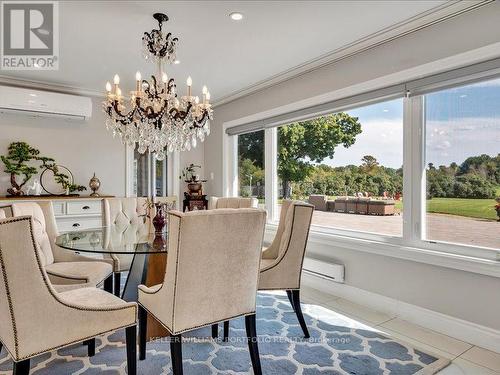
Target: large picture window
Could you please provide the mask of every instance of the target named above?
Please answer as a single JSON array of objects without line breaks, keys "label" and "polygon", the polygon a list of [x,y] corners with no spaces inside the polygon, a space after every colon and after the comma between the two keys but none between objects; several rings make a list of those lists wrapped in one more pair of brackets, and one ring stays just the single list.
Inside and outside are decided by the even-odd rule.
[{"label": "large picture window", "polygon": [[403,184],[403,105],[402,98],[367,106],[306,121],[296,122],[278,128],[278,199],[290,198],[301,200],[314,204],[313,225],[395,236],[402,236]]},{"label": "large picture window", "polygon": [[499,248],[498,232],[500,225],[496,221],[500,219],[500,146],[500,80],[493,80],[436,92],[425,96],[425,152],[427,193],[426,216],[426,231],[425,236],[427,240],[493,248]]},{"label": "large picture window", "polygon": [[372,241],[369,247],[366,242],[353,242],[354,246],[379,252],[401,250],[410,259],[448,262],[449,253],[466,257],[454,258],[453,262],[465,262],[482,271],[486,267],[482,260],[496,261],[500,253],[500,243],[497,235],[500,224],[500,77],[500,59],[453,70],[303,108],[297,107],[286,113],[255,114],[250,122],[233,121],[238,125],[225,125],[224,148],[229,153],[231,162],[226,163],[225,187],[229,195],[255,196],[267,210],[271,229],[280,217],[281,204],[284,199],[300,200],[315,205],[312,223],[313,234],[320,241]]},{"label": "large picture window", "polygon": [[265,162],[264,157],[265,137],[264,130],[238,135],[238,176],[239,196],[246,197],[254,197],[258,199],[260,205],[265,205]]}]

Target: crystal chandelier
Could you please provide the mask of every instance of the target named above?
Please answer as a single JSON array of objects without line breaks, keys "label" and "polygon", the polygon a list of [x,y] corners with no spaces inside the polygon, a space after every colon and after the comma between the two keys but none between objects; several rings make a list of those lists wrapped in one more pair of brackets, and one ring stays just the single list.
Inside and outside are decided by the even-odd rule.
[{"label": "crystal chandelier", "polygon": [[173,37],[171,33],[166,34],[162,29],[163,23],[169,20],[165,14],[156,13],[152,16],[159,22],[159,28],[144,33],[142,40],[144,58],[158,64],[158,76],[152,75],[150,81],[142,80],[140,72],[136,73],[136,86],[135,91],[131,91],[129,99],[123,96],[119,86],[120,80],[118,75],[114,75],[113,86],[110,82],[106,83],[106,99],[103,104],[104,110],[107,116],[106,127],[112,132],[114,136],[118,135],[124,143],[137,148],[139,153],[151,152],[159,160],[163,160],[168,152],[189,150],[196,147],[198,138],[202,143],[210,131],[209,124],[213,111],[209,103],[210,94],[206,86],[202,87],[202,99],[191,94],[192,80],[189,76],[187,80],[187,95],[178,98],[175,82],[173,78],[169,78],[163,68],[164,64],[172,64],[176,58],[176,48],[178,39]]}]

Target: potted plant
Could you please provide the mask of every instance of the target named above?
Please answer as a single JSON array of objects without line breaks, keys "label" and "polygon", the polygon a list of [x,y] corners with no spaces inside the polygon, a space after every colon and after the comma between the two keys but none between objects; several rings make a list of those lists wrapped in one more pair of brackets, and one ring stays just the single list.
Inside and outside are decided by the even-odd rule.
[{"label": "potted plant", "polygon": [[187,184],[188,182],[188,190],[191,195],[197,195],[202,189],[202,182],[199,177],[195,172],[202,167],[199,165],[195,165],[191,163],[189,166],[185,167],[182,171],[182,177]]},{"label": "potted plant", "polygon": [[[12,142],[8,148],[8,154],[0,157],[5,166],[4,171],[10,174],[10,179],[11,187],[7,191],[9,195],[18,196],[25,194],[22,189],[23,187],[30,179],[34,175],[38,172],[37,168],[28,164],[31,161],[37,161],[42,163],[41,168],[46,168],[48,162],[54,162],[52,158],[38,156],[40,153],[38,149],[32,147],[24,142]],[[22,181],[18,181],[17,176],[23,176]]]}]

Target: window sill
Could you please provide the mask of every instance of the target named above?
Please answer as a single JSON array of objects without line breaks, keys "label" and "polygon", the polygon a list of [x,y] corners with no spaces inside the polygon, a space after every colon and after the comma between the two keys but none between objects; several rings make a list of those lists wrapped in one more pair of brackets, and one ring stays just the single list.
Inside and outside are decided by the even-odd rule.
[{"label": "window sill", "polygon": [[[383,256],[387,256],[422,263],[490,276],[495,277],[500,277],[500,260],[492,260],[463,255],[454,254],[449,252],[427,249],[400,244],[361,238],[355,238],[351,236],[329,233],[323,231],[319,231],[318,228],[311,228],[308,244],[308,248],[320,246],[326,246],[364,252]],[[266,227],[266,237],[271,238],[275,234],[277,227],[276,223],[268,223]]]}]

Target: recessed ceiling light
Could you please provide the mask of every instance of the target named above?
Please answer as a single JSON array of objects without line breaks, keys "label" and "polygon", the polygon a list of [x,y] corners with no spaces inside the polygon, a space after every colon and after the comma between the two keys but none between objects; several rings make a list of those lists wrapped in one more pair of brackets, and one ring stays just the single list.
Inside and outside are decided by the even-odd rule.
[{"label": "recessed ceiling light", "polygon": [[239,21],[243,19],[243,14],[238,12],[233,12],[229,14],[230,18],[235,21]]},{"label": "recessed ceiling light", "polygon": [[175,65],[180,64],[180,60],[175,59],[177,60],[174,61],[174,64],[177,64]]}]

